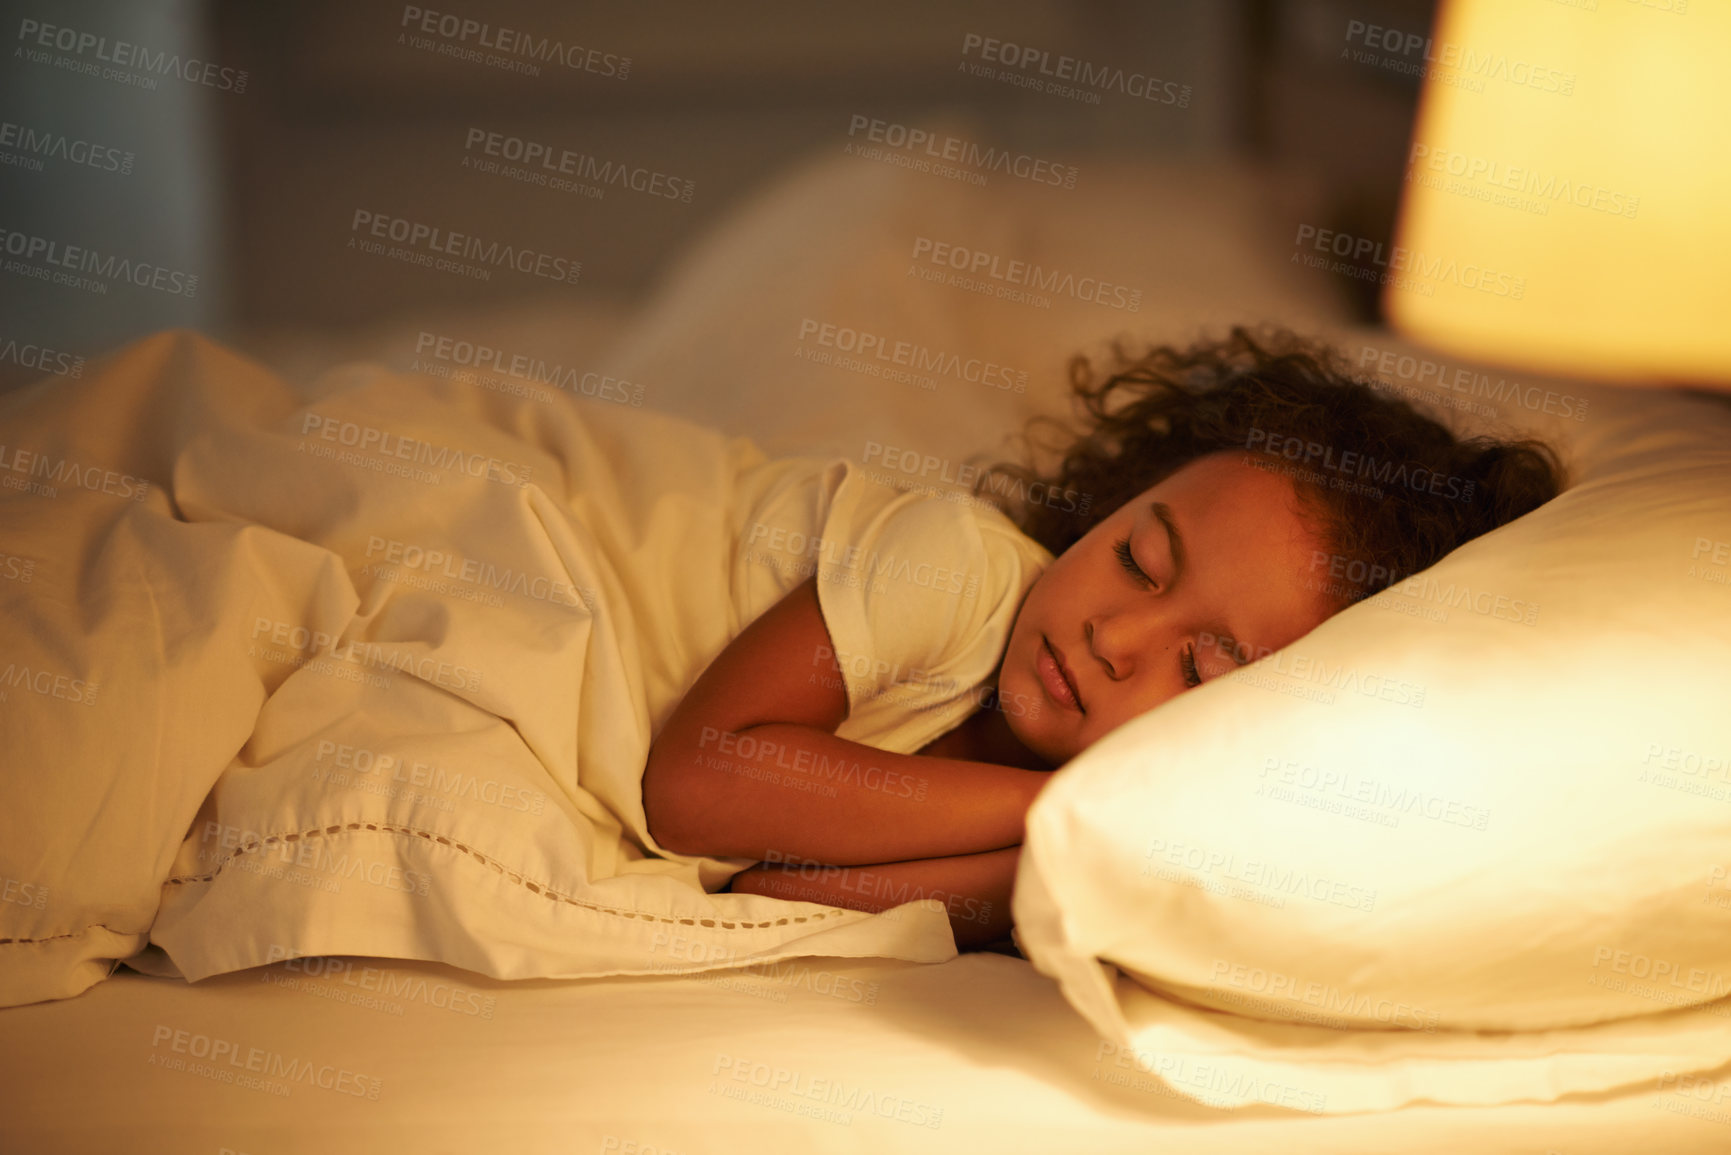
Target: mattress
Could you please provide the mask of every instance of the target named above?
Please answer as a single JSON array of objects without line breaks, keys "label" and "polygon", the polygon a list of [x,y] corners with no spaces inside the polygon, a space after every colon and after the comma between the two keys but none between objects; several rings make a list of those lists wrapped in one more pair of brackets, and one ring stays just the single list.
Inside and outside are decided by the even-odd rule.
[{"label": "mattress", "polygon": [[[296,959],[188,984],[121,970],[76,999],[11,1009],[0,1015],[0,1148],[10,1152],[271,1153],[655,1153],[1000,1152],[1370,1153],[1724,1151],[1731,1135],[1711,1104],[1675,1090],[1478,1109],[1415,1106],[1391,1113],[1323,1117],[1276,1105],[1221,1111],[1194,1102],[1114,1053],[1025,960],[984,952],[937,965],[808,959],[703,975],[505,983],[438,965],[366,959]],[[1204,1093],[1215,1074],[1198,1064],[1178,1076]]]}]

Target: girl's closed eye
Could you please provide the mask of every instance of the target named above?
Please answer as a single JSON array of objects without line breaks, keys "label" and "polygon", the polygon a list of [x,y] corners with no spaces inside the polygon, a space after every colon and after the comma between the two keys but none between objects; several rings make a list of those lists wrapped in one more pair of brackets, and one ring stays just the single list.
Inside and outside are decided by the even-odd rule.
[{"label": "girl's closed eye", "polygon": [[1196,664],[1194,647],[1190,647],[1180,652],[1180,663],[1185,681],[1188,686],[1193,687],[1200,685],[1202,681]]},{"label": "girl's closed eye", "polygon": [[[1141,588],[1148,588],[1156,584],[1136,562],[1130,546],[1131,540],[1128,535],[1116,542],[1114,549],[1122,567]],[[1182,676],[1187,687],[1198,687],[1202,681],[1197,665],[1194,647],[1188,647],[1180,652],[1179,661]]]},{"label": "girl's closed eye", "polygon": [[1136,562],[1130,547],[1131,538],[1127,535],[1116,543],[1115,550],[1122,566],[1141,587],[1148,588],[1154,584],[1153,580],[1144,572]]}]

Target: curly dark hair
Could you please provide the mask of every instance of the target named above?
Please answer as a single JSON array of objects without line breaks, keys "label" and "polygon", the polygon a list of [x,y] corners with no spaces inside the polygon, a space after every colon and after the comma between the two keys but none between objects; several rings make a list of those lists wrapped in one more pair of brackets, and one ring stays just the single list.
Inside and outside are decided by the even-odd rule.
[{"label": "curly dark hair", "polygon": [[1063,429],[1062,460],[1050,475],[1013,462],[989,466],[976,481],[972,492],[998,506],[1030,536],[1057,556],[1125,503],[1194,460],[1226,450],[1245,454],[1246,462],[1290,477],[1309,525],[1335,552],[1329,581],[1322,586],[1337,610],[1431,566],[1458,546],[1538,507],[1559,494],[1565,477],[1554,449],[1539,440],[1463,439],[1407,402],[1355,377],[1339,351],[1281,328],[1234,328],[1223,340],[1202,340],[1185,349],[1160,345],[1133,359],[1117,341],[1111,347],[1118,366],[1101,382],[1085,354],[1071,358],[1070,388],[1086,412],[1090,429],[1079,437],[1049,417],[1029,421]]}]

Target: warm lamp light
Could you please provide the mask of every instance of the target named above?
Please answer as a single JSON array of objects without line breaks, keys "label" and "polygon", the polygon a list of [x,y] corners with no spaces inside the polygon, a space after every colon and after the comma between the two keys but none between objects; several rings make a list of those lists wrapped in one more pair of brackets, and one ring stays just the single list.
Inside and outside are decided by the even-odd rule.
[{"label": "warm lamp light", "polygon": [[1382,298],[1393,327],[1439,350],[1535,371],[1631,382],[1731,388],[1731,4],[1728,0],[1446,0],[1424,55],[1429,71],[1412,143],[1395,262]]}]

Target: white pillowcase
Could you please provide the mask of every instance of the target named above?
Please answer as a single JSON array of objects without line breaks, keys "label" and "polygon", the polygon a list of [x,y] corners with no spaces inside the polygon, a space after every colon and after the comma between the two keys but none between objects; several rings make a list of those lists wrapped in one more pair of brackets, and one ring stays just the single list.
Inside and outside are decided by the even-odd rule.
[{"label": "white pillowcase", "polygon": [[[1076,352],[1099,349],[1114,335],[1187,341],[1200,326],[1276,319],[1303,326],[1345,322],[1344,299],[1321,292],[1308,272],[1284,262],[1275,191],[1299,219],[1314,219],[1301,183],[1268,181],[1251,165],[1220,161],[1132,162],[1080,154],[1062,158],[1077,169],[1076,187],[1064,188],[993,173],[982,187],[842,153],[840,140],[754,197],[689,253],[604,363],[606,373],[642,384],[646,405],[751,438],[768,454],[843,454],[878,468],[931,458],[961,475],[961,463],[1021,430],[1032,413],[1065,413],[1066,364]],[[1015,290],[1011,261],[1039,266],[1076,286],[1113,285],[1103,304],[1048,291],[1049,307],[999,298],[996,289]],[[926,280],[963,260],[972,288]],[[985,140],[982,127],[957,120],[930,129]],[[898,370],[929,379],[930,386],[895,378]],[[995,257],[998,277],[973,265]],[[925,482],[941,481],[942,469],[917,473]]]},{"label": "white pillowcase", "polygon": [[[1463,432],[1537,433],[1560,447],[1573,475],[1562,496],[1324,623],[1294,645],[1129,722],[1063,768],[1033,808],[1014,904],[1022,946],[1111,1041],[1172,1050],[1175,1030],[1203,1055],[1206,1015],[1169,1000],[1242,1015],[1267,1045],[1238,1047],[1247,1071],[1315,1050],[1307,1078],[1332,1087],[1328,1110],[1375,1109],[1418,1099],[1483,1103],[1593,1090],[1731,1061],[1722,997],[1731,993],[1731,557],[1731,406],[1680,395],[1549,381],[1473,366],[1368,330],[1334,335],[1363,372],[1426,402],[1452,402]],[[1546,1030],[1534,1079],[1449,1065],[1463,1032]],[[1112,977],[1115,969],[1166,998],[1155,998]]]}]

